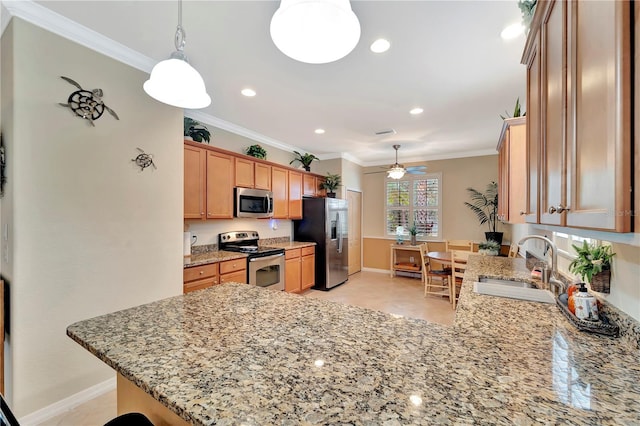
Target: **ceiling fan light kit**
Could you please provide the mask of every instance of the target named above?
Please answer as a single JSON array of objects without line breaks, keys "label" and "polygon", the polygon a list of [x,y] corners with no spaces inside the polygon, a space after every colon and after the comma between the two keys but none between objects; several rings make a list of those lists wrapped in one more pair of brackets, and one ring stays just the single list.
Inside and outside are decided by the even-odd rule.
[{"label": "ceiling fan light kit", "polygon": [[172,53],[169,59],[160,62],[153,67],[149,78],[143,85],[144,91],[153,98],[163,103],[181,108],[198,109],[210,106],[211,98],[207,93],[203,79],[196,69],[190,65],[184,52],[184,47],[186,43],[186,34],[182,26],[182,1],[179,0],[179,22],[176,29],[175,40],[176,51]]},{"label": "ceiling fan light kit", "polygon": [[277,48],[288,57],[301,62],[313,64],[321,64],[333,62],[344,57],[354,49],[360,38],[360,22],[351,8],[349,0],[281,0],[280,6],[273,16],[270,25],[270,31],[272,39]]}]

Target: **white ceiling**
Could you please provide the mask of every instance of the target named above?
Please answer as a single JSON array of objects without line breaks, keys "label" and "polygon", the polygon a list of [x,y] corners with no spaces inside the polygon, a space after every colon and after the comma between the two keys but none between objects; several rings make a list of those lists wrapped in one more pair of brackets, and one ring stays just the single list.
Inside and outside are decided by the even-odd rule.
[{"label": "white ceiling", "polygon": [[[185,51],[191,63],[202,75],[213,101],[209,107],[199,111],[195,116],[211,123],[252,132],[263,142],[311,152],[325,159],[340,154],[363,165],[391,164],[394,160],[393,144],[400,143],[399,161],[403,162],[494,153],[502,122],[498,114],[511,113],[517,96],[525,100],[525,67],[519,63],[525,39],[522,35],[511,42],[502,40],[499,33],[506,26],[521,19],[516,1],[351,1],[352,7],[360,21],[362,32],[358,45],[347,57],[333,63],[320,65],[299,63],[283,55],[272,42],[269,35],[270,19],[280,3],[276,1],[185,1],[183,5],[183,25],[188,35]],[[177,21],[178,1],[40,1],[39,4],[136,51],[156,62],[167,58],[174,49],[173,38]],[[373,54],[368,47],[379,36],[391,41],[391,50],[382,54]],[[245,98],[239,91],[248,86],[257,91],[257,97]],[[396,129],[396,135],[376,136],[373,132],[390,128]],[[424,108],[424,114],[412,117],[407,111],[416,106]],[[313,134],[317,127],[327,129],[324,135]]]}]

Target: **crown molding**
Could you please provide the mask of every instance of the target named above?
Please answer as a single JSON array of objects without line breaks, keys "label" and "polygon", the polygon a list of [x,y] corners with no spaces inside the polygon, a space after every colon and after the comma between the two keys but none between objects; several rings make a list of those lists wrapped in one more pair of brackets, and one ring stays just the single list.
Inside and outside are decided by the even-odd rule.
[{"label": "crown molding", "polygon": [[[482,150],[470,151],[452,153],[435,155],[428,154],[424,156],[414,157],[409,161],[405,160],[401,162],[413,164],[419,162],[443,160],[462,158],[484,156],[493,155],[497,155],[497,152],[493,149],[486,149]],[[390,165],[389,161],[386,162],[374,161],[372,162],[367,162],[362,164],[363,167],[379,166],[384,165]]]}]

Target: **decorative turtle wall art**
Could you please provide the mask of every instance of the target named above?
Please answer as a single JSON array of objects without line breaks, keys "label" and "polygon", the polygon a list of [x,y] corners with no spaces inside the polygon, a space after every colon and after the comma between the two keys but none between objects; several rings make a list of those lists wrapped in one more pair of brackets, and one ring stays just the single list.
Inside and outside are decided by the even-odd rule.
[{"label": "decorative turtle wall art", "polygon": [[94,121],[101,117],[105,110],[109,112],[115,119],[119,120],[118,115],[102,101],[103,91],[99,88],[94,89],[91,91],[85,90],[77,83],[73,80],[62,75],[61,78],[78,88],[79,90],[72,92],[69,96],[66,104],[64,103],[59,103],[59,105],[70,108],[77,116],[88,120],[91,125],[95,127]]},{"label": "decorative turtle wall art", "polygon": [[140,153],[133,159],[131,161],[135,162],[136,165],[140,167],[140,171],[142,171],[146,168],[152,165],[154,169],[158,169],[157,168],[152,159],[153,155],[145,153],[142,149],[138,148],[136,148]]}]

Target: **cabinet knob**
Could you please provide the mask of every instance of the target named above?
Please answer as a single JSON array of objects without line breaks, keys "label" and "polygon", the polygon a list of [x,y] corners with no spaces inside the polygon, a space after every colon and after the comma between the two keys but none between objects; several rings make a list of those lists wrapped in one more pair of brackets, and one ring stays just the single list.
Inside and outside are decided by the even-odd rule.
[{"label": "cabinet knob", "polygon": [[199,213],[202,215],[203,215],[206,213],[204,212]]},{"label": "cabinet knob", "polygon": [[200,273],[199,271],[200,275],[204,274],[204,271],[200,271]]},{"label": "cabinet knob", "polygon": [[557,208],[557,212],[560,213],[564,212],[565,211],[570,211],[570,209],[567,205],[567,207],[563,207],[562,205],[558,205]]},{"label": "cabinet knob", "polygon": [[524,211],[520,211],[519,214],[521,216],[528,214]]},{"label": "cabinet knob", "polygon": [[557,211],[556,207],[552,206],[551,205],[548,209],[548,213],[551,214],[553,214],[557,212]]}]

